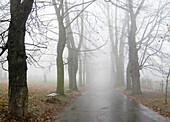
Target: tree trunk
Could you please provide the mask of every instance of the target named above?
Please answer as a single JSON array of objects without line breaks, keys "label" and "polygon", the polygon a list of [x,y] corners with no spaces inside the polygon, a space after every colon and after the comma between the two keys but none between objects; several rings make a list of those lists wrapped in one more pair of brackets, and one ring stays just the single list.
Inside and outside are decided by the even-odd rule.
[{"label": "tree trunk", "polygon": [[43,77],[44,83],[47,83],[47,74],[45,73],[43,73]]},{"label": "tree trunk", "polygon": [[90,64],[89,66],[90,61],[89,63],[90,58],[89,54],[86,58],[86,85],[89,86],[90,86],[91,81],[90,77],[91,79],[90,75],[91,77]]},{"label": "tree trunk", "polygon": [[165,94],[165,104],[168,104],[168,78],[166,81]]},{"label": "tree trunk", "polygon": [[126,90],[132,90],[132,80],[130,72],[130,63],[128,63],[126,71]]},{"label": "tree trunk", "polygon": [[129,61],[131,66],[130,70],[131,68],[130,74],[131,72],[132,80],[132,93],[135,94],[141,94],[140,79],[139,69],[138,56],[138,52],[136,42],[136,33],[137,29],[136,22],[136,16],[133,10],[133,5],[132,0],[129,0],[129,9],[131,21],[131,25],[129,34],[128,38],[129,52]]},{"label": "tree trunk", "polygon": [[115,60],[115,54],[114,56],[115,52],[114,54],[115,50],[114,42],[113,31],[113,25],[112,18],[110,14],[110,7],[108,4],[107,9],[107,14],[108,22],[109,36],[111,44],[112,51],[111,54],[111,73],[110,78],[111,76],[110,80],[111,78],[112,82],[116,83],[117,81],[116,69]]},{"label": "tree trunk", "polygon": [[[82,13],[81,16],[81,32],[79,38],[80,40],[79,41],[78,50],[81,50],[81,48],[83,44],[82,45],[84,38],[83,39],[84,31],[84,13]],[[83,82],[82,79],[83,81],[82,76],[83,76],[82,71],[82,53],[79,52],[79,58],[78,56],[79,60],[79,86],[83,87],[81,86],[83,86]],[[82,6],[82,10],[84,10],[84,4]],[[85,0],[82,0],[82,3],[84,3],[84,1]]]},{"label": "tree trunk", "polygon": [[[112,82],[115,82],[113,83],[117,82],[117,77],[115,63],[115,58],[113,54],[113,51],[111,54],[111,76]],[[113,85],[116,86],[116,84]]]},{"label": "tree trunk", "polygon": [[85,53],[82,59],[84,60],[82,60],[83,64],[83,80],[82,83],[83,81],[83,86],[87,85],[86,84],[86,55]]},{"label": "tree trunk", "polygon": [[25,39],[26,21],[27,21],[29,13],[30,13],[32,8],[33,0],[25,0],[21,3],[20,4],[20,0],[11,0],[10,3],[11,20],[9,28],[8,39],[8,43],[7,41],[8,47],[8,58],[7,56],[8,61],[9,79],[8,99],[8,111],[13,114],[19,116],[25,116],[27,113],[28,101],[28,97],[27,78],[27,65],[26,60],[25,43],[24,45]]},{"label": "tree trunk", "polygon": [[[73,60],[72,62],[73,58],[73,54],[71,50],[70,48],[69,50],[70,46],[68,49],[68,67],[69,81],[69,87],[70,91],[73,85],[73,80],[72,77],[73,79],[72,73],[73,75],[72,71],[73,73],[73,62],[72,64]],[[71,45],[70,44],[68,41],[70,40],[67,39],[67,45]]]},{"label": "tree trunk", "polygon": [[138,60],[138,53],[136,45],[136,31],[137,29],[135,16],[132,12],[130,15],[131,15],[131,26],[130,33],[128,38],[129,50],[129,60],[131,67],[132,84],[132,89],[133,87],[132,92],[135,94],[141,94],[140,81],[139,67]]},{"label": "tree trunk", "polygon": [[69,71],[68,69],[69,73],[69,89],[76,91],[78,91],[77,85],[77,81],[76,77],[78,66],[78,59],[77,55],[79,55],[75,53],[79,53],[73,50],[70,50],[69,53],[69,61],[68,65]]},{"label": "tree trunk", "polygon": [[[66,19],[67,31],[67,43],[69,50],[68,48],[69,53],[68,58],[68,64],[69,80],[69,89],[76,91],[78,91],[77,84],[77,79],[76,77],[78,69],[78,56],[77,47],[76,49],[73,35],[72,30],[70,23],[70,20],[69,13],[68,13],[65,19]],[[66,0],[66,9],[68,9],[67,2]]]},{"label": "tree trunk", "polygon": [[162,79],[161,84],[161,90],[163,93],[164,89],[164,84]]},{"label": "tree trunk", "polygon": [[130,20],[126,19],[128,18],[128,14],[126,12],[123,25],[120,39],[119,50],[119,55],[118,60],[119,66],[118,64],[119,69],[118,80],[119,78],[120,86],[125,86],[124,77],[125,76],[124,73],[124,55],[125,41],[125,34],[127,25],[128,23],[126,22]]},{"label": "tree trunk", "polygon": [[75,91],[78,91],[77,84],[77,77],[76,77],[78,69],[78,52],[76,51],[73,52],[74,56],[74,58],[73,67],[74,65],[73,70],[74,68],[73,73],[73,85],[72,89]]},{"label": "tree trunk", "polygon": [[63,56],[63,52],[65,47],[66,39],[66,35],[65,28],[63,22],[64,21],[59,21],[59,38],[57,48],[57,93],[61,94],[59,95],[64,95],[64,71]]},{"label": "tree trunk", "polygon": [[82,87],[83,86],[82,75],[82,62],[81,55],[79,55],[79,86]]},{"label": "tree trunk", "polygon": [[64,12],[63,0],[60,1],[59,6],[58,8],[57,4],[55,0],[52,0],[53,6],[54,6],[58,21],[59,29],[59,36],[57,48],[57,93],[61,94],[59,95],[64,95],[64,71],[63,56],[63,52],[65,47],[66,41],[66,31],[65,29],[63,20]]},{"label": "tree trunk", "polygon": [[[76,77],[78,69],[78,53],[79,55],[78,51],[80,50],[82,43],[83,39],[82,37],[84,29],[82,28],[84,28],[83,25],[83,14],[82,12],[81,23],[81,32],[80,41],[77,48],[76,48],[73,35],[72,30],[70,23],[70,20],[69,13],[68,13],[65,19],[66,19],[67,30],[68,36],[67,44],[70,49],[68,49],[69,53],[69,66],[68,64],[69,70],[68,69],[69,73],[69,88],[72,90],[78,91],[77,85],[77,81]],[[66,3],[66,9],[68,10],[67,0],[65,1]],[[82,8],[84,8],[84,4],[83,6]],[[82,2],[84,3],[84,1]]]},{"label": "tree trunk", "polygon": [[165,94],[165,104],[168,104],[168,84],[170,73],[170,68],[169,71],[167,75],[166,83]]},{"label": "tree trunk", "polygon": [[120,74],[120,67],[119,62],[118,47],[118,34],[117,19],[117,7],[115,7],[115,38],[114,51],[113,51],[115,58],[116,73],[116,79],[117,79],[115,83],[116,88],[117,87],[121,86],[121,82],[120,77],[123,77],[121,75],[123,74]]}]

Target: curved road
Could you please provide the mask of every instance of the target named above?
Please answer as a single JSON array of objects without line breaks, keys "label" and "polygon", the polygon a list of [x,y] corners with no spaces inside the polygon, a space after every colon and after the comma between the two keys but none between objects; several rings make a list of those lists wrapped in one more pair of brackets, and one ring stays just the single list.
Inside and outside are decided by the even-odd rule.
[{"label": "curved road", "polygon": [[58,122],[170,122],[170,120],[168,120],[162,116],[142,105],[134,101],[120,92],[113,89],[112,85],[107,85],[103,83],[102,84],[93,86],[86,92],[83,95],[76,99],[76,100],[70,107],[65,109],[61,114],[57,115],[60,119],[55,121]]}]

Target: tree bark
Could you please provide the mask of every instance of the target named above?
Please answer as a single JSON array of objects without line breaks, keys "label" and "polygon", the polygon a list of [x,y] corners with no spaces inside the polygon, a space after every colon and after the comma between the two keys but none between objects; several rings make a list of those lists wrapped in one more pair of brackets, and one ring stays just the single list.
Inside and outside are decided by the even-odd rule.
[{"label": "tree bark", "polygon": [[8,44],[8,58],[7,56],[8,61],[9,79],[8,99],[8,111],[12,114],[19,116],[26,116],[27,112],[28,102],[28,97],[27,78],[27,68],[26,57],[25,46],[24,41],[25,43],[25,38],[26,22],[30,13],[32,8],[33,0],[24,0],[21,4],[20,2],[22,1],[18,0],[11,0],[10,3],[11,20],[9,28],[8,39],[7,46]]},{"label": "tree bark", "polygon": [[129,59],[131,67],[131,71],[129,72],[131,72],[132,80],[132,88],[133,86],[132,92],[135,94],[139,94],[141,93],[140,82],[139,66],[138,61],[138,57],[135,38],[136,30],[136,26],[134,21],[134,24],[132,19],[131,24],[131,29],[128,41],[129,45]]},{"label": "tree bark", "polygon": [[125,86],[124,77],[125,76],[124,71],[124,55],[125,41],[125,34],[127,25],[128,23],[126,22],[130,20],[126,19],[129,18],[126,16],[128,16],[126,12],[123,25],[120,39],[119,50],[118,64],[119,72],[117,75],[118,75],[119,83],[120,81],[120,86]]},{"label": "tree bark", "polygon": [[[115,62],[115,58],[113,54],[113,52],[111,52],[111,78],[114,83],[117,82],[117,76]],[[114,84],[115,87],[118,85]]]},{"label": "tree bark", "polygon": [[83,86],[82,73],[83,75],[82,70],[82,62],[81,55],[79,55],[79,86],[82,87]]},{"label": "tree bark", "polygon": [[57,93],[61,94],[59,95],[64,95],[64,71],[63,56],[63,52],[65,47],[66,39],[66,34],[64,25],[62,20],[60,17],[59,24],[59,38],[57,48]]},{"label": "tree bark", "polygon": [[[82,27],[83,29],[83,24],[82,20],[83,18],[83,14],[82,12],[81,22],[81,32],[80,41],[77,48],[75,45],[74,38],[72,31],[71,25],[70,24],[70,20],[69,13],[68,13],[65,19],[66,19],[67,30],[68,36],[67,40],[67,44],[69,48],[68,51],[69,51],[68,62],[69,62],[68,65],[69,71],[68,69],[69,73],[69,87],[71,90],[78,91],[77,84],[77,79],[76,77],[78,69],[78,53],[79,55],[78,51],[80,50],[82,43],[83,39],[82,36],[83,32],[82,31],[83,31]],[[67,0],[65,1],[66,3],[66,9],[68,9]],[[82,11],[83,11],[84,7],[83,5],[82,9],[83,7]]]},{"label": "tree bark", "polygon": [[137,29],[136,22],[136,15],[134,13],[132,7],[133,9],[132,0],[129,0],[129,8],[131,21],[131,25],[129,34],[128,38],[129,52],[129,61],[131,66],[130,70],[131,68],[130,74],[131,72],[132,80],[132,93],[135,94],[141,94],[140,79],[139,69],[138,56],[138,52],[136,42],[136,33]]},{"label": "tree bark", "polygon": [[114,50],[115,47],[114,44],[113,29],[113,23],[110,17],[111,16],[110,13],[110,7],[108,4],[107,9],[107,14],[108,22],[109,36],[111,44],[112,49],[111,54],[111,73],[110,77],[112,78],[109,78],[113,81],[111,82],[115,82],[113,83],[117,82],[117,77],[116,73],[117,75],[116,71],[115,58],[114,52],[115,48]]},{"label": "tree bark", "polygon": [[123,74],[120,74],[120,68],[119,61],[118,46],[118,34],[117,19],[117,7],[115,7],[115,38],[114,49],[113,50],[115,51],[113,51],[115,59],[116,73],[116,79],[117,79],[115,83],[116,88],[117,87],[121,86],[121,82],[120,77],[123,77],[121,75]]},{"label": "tree bark", "polygon": [[85,53],[82,59],[84,60],[82,60],[83,66],[83,79],[82,83],[83,81],[83,86],[87,85],[86,84],[86,78],[87,80],[86,73],[87,69],[86,68],[86,55]]},{"label": "tree bark", "polygon": [[64,71],[63,56],[63,52],[65,47],[66,41],[66,33],[64,24],[63,20],[64,12],[63,0],[60,1],[59,7],[58,8],[55,0],[52,0],[53,4],[53,6],[54,6],[58,21],[59,29],[59,36],[57,48],[57,93],[61,94],[59,95],[64,95]]},{"label": "tree bark", "polygon": [[[79,60],[79,86],[81,86],[82,88],[83,84],[83,79],[82,76],[83,78],[82,68],[83,70],[82,66],[83,68],[82,64],[83,66],[82,61],[82,53],[79,52],[79,58],[78,56]],[[78,49],[81,50],[81,48],[83,44],[82,44],[84,40],[83,38],[84,32],[84,13],[82,13],[81,18],[81,32],[79,37],[80,39]],[[82,6],[82,11],[84,8],[84,4]],[[82,0],[82,3],[84,3],[84,1],[85,0]]]},{"label": "tree bark", "polygon": [[[125,42],[124,35],[125,29],[127,24],[124,22],[122,30],[122,33],[120,39],[120,44],[119,42],[118,35],[117,18],[117,6],[115,9],[115,39],[114,41],[113,32],[113,25],[112,18],[114,17],[110,17],[111,15],[110,16],[111,10],[110,12],[110,7],[108,4],[107,9],[108,26],[109,30],[109,35],[112,47],[112,52],[111,56],[112,64],[111,63],[112,67],[112,72],[111,79],[114,80],[115,84],[115,87],[122,86],[124,86],[124,40]],[[118,47],[119,45],[119,49],[118,51]]]},{"label": "tree bark", "polygon": [[86,78],[86,85],[89,86],[90,86],[91,81],[90,77],[91,78],[90,63],[89,65],[90,61],[89,63],[90,58],[89,54],[86,58],[86,66],[85,64],[86,68],[85,66],[86,70],[86,76],[85,74]]},{"label": "tree bark", "polygon": [[69,61],[68,65],[69,71],[68,69],[69,73],[69,89],[76,91],[78,91],[77,85],[77,81],[76,76],[78,68],[78,56],[77,58],[78,53],[77,55],[78,52],[73,50],[70,50],[69,55]]},{"label": "tree bark", "polygon": [[166,82],[165,95],[165,104],[168,104],[168,84],[170,73],[170,68],[169,71],[167,75]]},{"label": "tree bark", "polygon": [[132,90],[132,80],[130,72],[130,63],[128,63],[126,71],[126,90]]},{"label": "tree bark", "polygon": [[[77,47],[76,49],[73,35],[72,30],[70,23],[70,20],[69,13],[68,13],[65,19],[66,19],[66,23],[67,29],[66,28],[67,34],[67,43],[69,50],[68,48],[69,53],[68,60],[68,65],[69,81],[69,89],[71,90],[78,91],[77,84],[77,79],[76,77],[78,69],[78,56]],[[68,8],[67,1],[65,1],[66,7],[65,5],[67,11]]]}]

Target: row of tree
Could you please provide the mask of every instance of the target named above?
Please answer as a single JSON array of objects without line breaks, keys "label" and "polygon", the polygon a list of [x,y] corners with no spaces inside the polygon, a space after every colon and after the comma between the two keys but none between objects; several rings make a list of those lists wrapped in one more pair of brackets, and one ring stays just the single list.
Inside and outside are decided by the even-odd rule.
[{"label": "row of tree", "polygon": [[[115,2],[110,0],[109,1],[105,1],[110,3],[110,5],[115,6],[114,12],[114,23],[110,14],[112,14],[110,7],[107,7],[107,12],[108,24],[110,39],[112,47],[113,74],[116,82],[115,86],[122,86],[124,82],[124,59],[126,48],[128,48],[128,61],[126,71],[126,90],[132,90],[132,94],[141,94],[140,79],[140,71],[146,70],[150,70],[156,72],[155,74],[164,72],[163,75],[167,75],[169,70],[169,65],[167,60],[166,62],[168,68],[157,70],[154,67],[160,67],[160,63],[158,58],[166,56],[164,55],[169,55],[167,52],[163,51],[163,45],[164,41],[159,40],[168,40],[168,34],[169,32],[167,28],[164,32],[162,28],[166,28],[167,20],[169,19],[168,9],[169,1],[160,1],[156,8],[151,9],[149,2],[153,1],[148,1],[142,0],[138,1],[132,0],[127,0],[126,2],[120,1]],[[119,21],[118,17],[118,11],[119,9],[119,14],[124,13],[124,18]],[[120,23],[118,27],[118,22]],[[156,63],[153,62],[158,62]]]},{"label": "row of tree", "polygon": [[[81,48],[83,40],[83,29],[84,27],[83,22],[84,16],[83,18],[83,13],[91,4],[95,2],[95,0],[90,1],[86,2],[83,1],[76,5],[69,6],[69,2],[62,0],[58,1],[52,0],[52,3],[48,1],[47,2],[43,1],[23,0],[24,1],[18,0],[12,0],[8,3],[2,1],[1,4],[2,6],[6,6],[10,5],[10,11],[9,18],[5,18],[2,15],[1,23],[7,23],[2,30],[1,37],[2,41],[1,42],[1,49],[0,56],[4,56],[8,55],[6,59],[2,58],[1,62],[3,66],[5,61],[8,61],[9,82],[8,103],[8,111],[13,114],[19,116],[23,116],[27,115],[28,101],[27,73],[27,61],[31,63],[33,59],[37,63],[33,56],[28,53],[26,55],[26,49],[25,45],[29,45],[40,48],[45,48],[42,43],[40,45],[36,44],[36,38],[33,38],[34,31],[36,34],[35,27],[39,31],[40,36],[45,37],[43,36],[47,34],[42,34],[42,27],[40,27],[40,23],[46,29],[50,31],[49,27],[48,29],[48,24],[44,25],[42,21],[39,18],[38,12],[43,9],[48,5],[53,6],[55,10],[55,14],[58,22],[58,35],[56,39],[58,41],[57,46],[57,57],[56,61],[57,67],[57,93],[64,96],[64,69],[63,52],[66,44],[68,49],[68,60],[69,82],[69,89],[77,91],[78,90],[77,85],[77,81],[76,76],[78,69],[78,61],[79,53],[78,53]],[[75,42],[73,34],[71,25],[81,14],[81,33],[79,33],[80,41],[77,47]],[[77,6],[82,6],[82,8],[74,18],[70,20],[69,14],[72,9]],[[27,43],[26,44],[25,37],[26,31],[33,40],[33,44]],[[85,72],[82,72],[80,79],[80,85],[83,85],[85,82]],[[31,57],[32,60],[26,59]],[[81,67],[83,68],[82,63],[80,63]],[[38,4],[42,4],[39,7]],[[6,26],[10,26],[7,29]],[[37,51],[35,49],[31,51]],[[46,38],[51,39],[46,36]]]},{"label": "row of tree", "polygon": [[[126,52],[128,52],[128,59],[126,74],[126,81],[127,90],[131,90],[135,94],[141,93],[140,82],[140,71],[145,68],[160,68],[155,61],[155,56],[160,57],[160,56],[169,55],[161,51],[163,42],[157,43],[161,34],[162,39],[166,39],[168,33],[162,33],[162,29],[169,17],[168,10],[169,10],[168,6],[170,3],[162,0],[156,9],[150,10],[145,0],[135,1],[136,0],[118,1],[115,2],[110,0],[99,1],[95,0],[83,1],[85,0],[80,1],[76,4],[66,0],[39,1],[27,0],[12,0],[9,2],[1,2],[2,7],[10,5],[10,10],[5,10],[6,14],[10,12],[9,18],[2,16],[0,22],[5,23],[5,27],[1,28],[1,43],[0,50],[1,48],[0,56],[3,57],[7,49],[7,58],[1,61],[2,65],[6,61],[8,61],[9,83],[9,97],[8,109],[10,113],[21,116],[25,116],[27,114],[28,100],[27,73],[27,62],[34,60],[33,56],[26,52],[26,48],[25,45],[31,45],[38,48],[47,48],[49,40],[57,40],[57,52],[56,56],[57,74],[57,93],[64,96],[64,64],[63,55],[65,47],[67,45],[68,52],[67,65],[68,63],[69,85],[69,89],[77,91],[78,90],[76,77],[79,68],[79,83],[82,87],[88,80],[88,69],[86,59],[88,55],[84,52],[97,50],[104,46],[106,43],[100,46],[94,43],[98,40],[92,41],[90,40],[91,35],[88,37],[85,36],[85,31],[86,27],[85,22],[86,20],[93,31],[91,34],[95,33],[95,29],[90,23],[87,18],[89,14],[93,15],[97,20],[101,21],[100,15],[96,15],[87,11],[88,7],[96,3],[102,9],[106,19],[103,23],[108,25],[108,30],[105,26],[104,30],[107,30],[111,46],[112,74],[112,78],[116,86],[121,86],[125,85],[125,79],[124,75],[125,71],[125,62]],[[55,19],[53,18],[48,21],[44,22],[40,19],[41,13],[40,11],[47,7],[54,8],[55,12]],[[33,44],[29,44],[25,42],[25,34],[27,31],[31,38],[32,36]],[[58,24],[55,28],[51,31],[50,22],[57,19]],[[39,32],[39,36],[47,40],[44,42],[38,43],[36,33]],[[95,47],[95,49],[88,49],[85,40]],[[57,36],[51,38],[47,36],[48,30]],[[124,17],[120,17],[119,14],[124,15]],[[42,16],[46,16],[43,12]],[[37,49],[33,48],[34,52]],[[54,30],[57,29],[56,33]],[[96,31],[96,36],[98,32]]]}]

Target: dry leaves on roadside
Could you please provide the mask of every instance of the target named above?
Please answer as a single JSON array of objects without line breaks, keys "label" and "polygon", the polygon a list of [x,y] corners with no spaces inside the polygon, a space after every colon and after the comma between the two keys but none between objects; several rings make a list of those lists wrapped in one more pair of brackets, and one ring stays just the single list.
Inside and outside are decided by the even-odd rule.
[{"label": "dry leaves on roadside", "polygon": [[[157,90],[145,89],[142,90],[143,93],[140,95],[132,95],[130,91],[125,91],[121,89],[117,89],[117,90],[121,90],[120,91],[134,100],[146,106],[154,111],[167,118],[170,119],[170,102],[169,100],[169,104],[165,104],[164,99],[164,93],[160,91]],[[170,100],[170,95],[169,98]]]},{"label": "dry leaves on roadside", "polygon": [[[65,92],[66,96],[57,96],[56,101],[55,103],[51,103],[47,102],[48,97],[46,96],[50,93],[52,93],[56,91],[56,88],[54,84],[41,83],[39,84],[33,83],[35,84],[30,84],[28,85],[29,91],[28,110],[29,114],[27,118],[23,117],[24,118],[18,117],[13,116],[9,114],[8,115],[7,108],[8,110],[7,97],[7,84],[0,84],[1,85],[3,85],[3,87],[0,87],[0,91],[2,91],[0,95],[4,95],[0,100],[0,122],[3,121],[9,121],[16,122],[25,121],[32,122],[30,121],[39,122],[47,121],[45,122],[51,121],[57,119],[56,116],[58,113],[62,112],[64,108],[70,105],[80,94],[79,92]],[[80,89],[80,92],[84,92],[85,91],[84,87],[83,89]],[[67,89],[66,87],[65,89]]]}]

